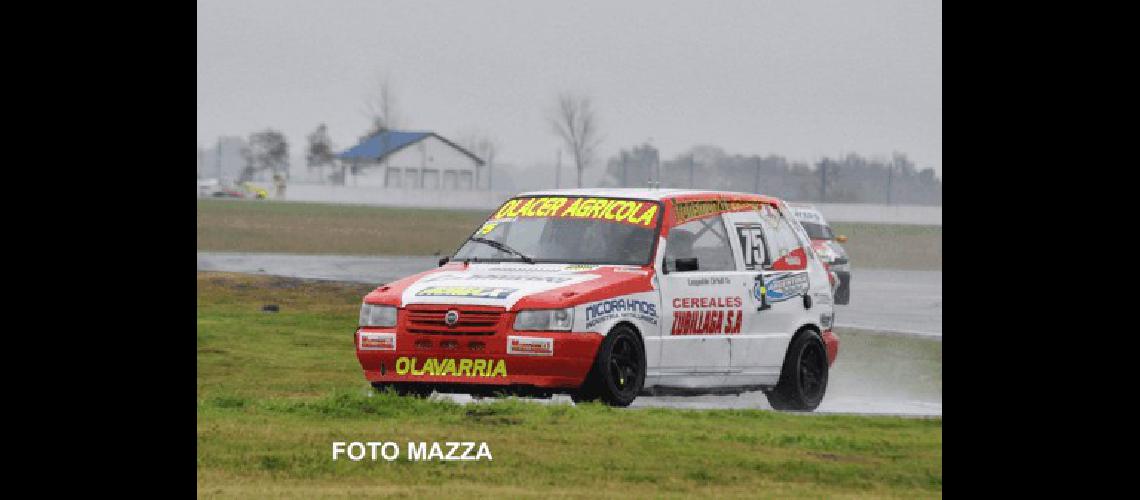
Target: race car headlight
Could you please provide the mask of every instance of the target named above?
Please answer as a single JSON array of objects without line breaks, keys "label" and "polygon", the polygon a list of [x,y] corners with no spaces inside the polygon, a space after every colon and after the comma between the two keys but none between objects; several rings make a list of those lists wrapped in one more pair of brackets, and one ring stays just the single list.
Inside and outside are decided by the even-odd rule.
[{"label": "race car headlight", "polygon": [[362,305],[359,318],[359,326],[376,327],[393,327],[396,325],[397,313],[397,307],[389,306],[374,305],[366,303]]},{"label": "race car headlight", "polygon": [[567,308],[563,309],[539,310],[528,310],[520,311],[516,316],[513,329],[517,331],[571,331],[573,324],[573,308]]},{"label": "race car headlight", "polygon": [[828,246],[821,246],[816,248],[816,252],[820,259],[826,263],[830,263],[835,260],[837,256],[833,249]]}]

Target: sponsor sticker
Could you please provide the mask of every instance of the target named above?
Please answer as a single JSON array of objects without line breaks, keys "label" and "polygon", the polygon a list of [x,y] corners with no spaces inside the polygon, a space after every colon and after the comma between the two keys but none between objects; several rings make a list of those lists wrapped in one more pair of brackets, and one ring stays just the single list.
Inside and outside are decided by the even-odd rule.
[{"label": "sponsor sticker", "polygon": [[655,304],[651,302],[632,298],[616,298],[588,304],[585,308],[586,316],[586,329],[588,330],[603,322],[619,318],[636,319],[651,324],[656,325],[658,321],[658,315]]},{"label": "sponsor sticker", "polygon": [[508,336],[507,345],[507,350],[508,354],[517,355],[544,356],[552,356],[554,352],[554,340],[550,338]]},{"label": "sponsor sticker", "polygon": [[493,287],[474,287],[452,286],[431,286],[416,292],[415,296],[437,296],[462,297],[504,299],[513,293],[519,290],[515,288]]},{"label": "sponsor sticker", "polygon": [[677,224],[726,212],[758,210],[764,207],[770,207],[770,205],[758,201],[742,200],[702,200],[674,202]]},{"label": "sponsor sticker", "polygon": [[646,227],[654,227],[658,218],[658,206],[656,202],[605,198],[559,197],[530,197],[509,200],[494,214],[493,219],[521,217],[548,217],[588,219],[630,224]]},{"label": "sponsor sticker", "polygon": [[421,376],[426,375],[443,376],[478,377],[486,378],[507,377],[506,365],[504,360],[485,359],[474,359],[462,358],[458,359],[448,358],[439,359],[435,358],[427,358],[421,363],[414,357],[399,357],[396,361],[396,375],[404,375]]},{"label": "sponsor sticker", "polygon": [[799,219],[814,222],[820,219],[816,213],[807,211],[795,210],[794,212],[796,217]]},{"label": "sponsor sticker", "polygon": [[615,268],[614,271],[620,273],[627,273],[643,275],[648,275],[649,273],[647,270],[635,268]]},{"label": "sponsor sticker", "polygon": [[742,297],[736,296],[719,297],[675,298],[672,303],[674,309],[674,315],[671,335],[737,334],[741,332],[743,317],[742,307],[743,303]]},{"label": "sponsor sticker", "polygon": [[540,282],[555,283],[564,283],[570,281],[577,281],[583,279],[579,276],[552,276],[530,275],[506,274],[473,273],[471,274],[441,274],[428,277],[422,280],[423,282],[446,281],[471,281],[480,280],[503,281]]},{"label": "sponsor sticker", "polygon": [[760,301],[762,296],[766,295],[769,302],[778,302],[787,300],[808,293],[809,285],[808,277],[806,272],[796,272],[792,273],[780,273],[767,276],[762,287],[759,283],[753,287],[753,296]]},{"label": "sponsor sticker", "polygon": [[564,270],[569,271],[588,271],[593,270],[598,268],[599,266],[595,265],[579,264],[572,264],[574,265],[569,265],[564,268]]},{"label": "sponsor sticker", "polygon": [[481,236],[488,234],[498,225],[498,222],[494,222],[488,221],[477,231],[477,234]]},{"label": "sponsor sticker", "polygon": [[369,333],[361,332],[359,336],[360,350],[365,351],[392,351],[396,350],[396,333]]}]

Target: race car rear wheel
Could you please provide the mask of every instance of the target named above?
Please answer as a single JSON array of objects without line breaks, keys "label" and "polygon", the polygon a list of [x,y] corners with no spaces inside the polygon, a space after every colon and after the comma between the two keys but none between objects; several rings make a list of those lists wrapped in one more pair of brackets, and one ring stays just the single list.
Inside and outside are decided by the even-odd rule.
[{"label": "race car rear wheel", "polygon": [[788,349],[778,384],[774,389],[766,393],[770,405],[776,410],[813,411],[818,407],[824,396],[828,380],[828,363],[826,349],[820,335],[813,330],[808,330],[797,336]]},{"label": "race car rear wheel", "polygon": [[839,283],[834,293],[834,302],[838,305],[848,305],[850,300],[850,284],[851,278],[850,273],[845,272],[841,274],[838,274],[839,279]]},{"label": "race car rear wheel", "polygon": [[575,403],[600,400],[612,406],[625,407],[632,403],[642,388],[645,380],[646,363],[643,342],[631,326],[619,325],[608,333],[600,346],[593,365],[585,381],[579,390],[570,396]]},{"label": "race car rear wheel", "polygon": [[834,294],[834,298],[835,304],[840,305],[848,305],[850,300],[849,295],[850,292],[848,288],[841,285]]}]

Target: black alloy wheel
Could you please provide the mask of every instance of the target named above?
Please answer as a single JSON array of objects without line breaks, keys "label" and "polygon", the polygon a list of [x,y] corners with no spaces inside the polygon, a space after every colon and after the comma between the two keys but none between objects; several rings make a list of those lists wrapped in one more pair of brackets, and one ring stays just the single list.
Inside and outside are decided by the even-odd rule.
[{"label": "black alloy wheel", "polygon": [[612,406],[625,407],[632,403],[644,385],[646,366],[644,345],[641,339],[632,328],[626,325],[620,325],[609,332],[599,348],[593,367],[579,391],[570,395],[575,402],[582,402],[600,400]]}]

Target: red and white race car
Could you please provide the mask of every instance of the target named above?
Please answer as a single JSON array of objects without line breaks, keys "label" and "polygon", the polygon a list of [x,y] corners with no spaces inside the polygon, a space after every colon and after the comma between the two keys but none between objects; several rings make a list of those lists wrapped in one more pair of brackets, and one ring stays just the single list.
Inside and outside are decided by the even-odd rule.
[{"label": "red and white race car", "polygon": [[847,241],[847,237],[843,235],[835,235],[831,227],[818,209],[810,204],[794,204],[788,204],[794,215],[803,227],[811,240],[813,248],[833,277],[833,293],[836,305],[848,305],[850,300],[851,267],[848,255],[841,244]]},{"label": "red and white race car", "polygon": [[568,392],[575,401],[597,400],[626,407],[639,395],[734,393],[762,389],[775,409],[813,410],[822,402],[839,341],[832,331],[835,311],[827,274],[804,231],[782,200],[753,194],[677,190],[585,189],[525,193],[506,202],[450,257],[441,259],[440,267],[377,287],[365,297],[355,338],[356,353],[366,378],[376,387],[421,396],[434,390],[482,395],[502,392],[540,396]]}]

